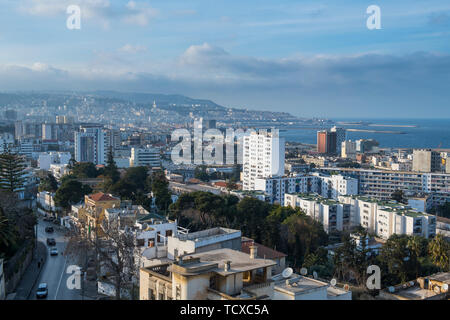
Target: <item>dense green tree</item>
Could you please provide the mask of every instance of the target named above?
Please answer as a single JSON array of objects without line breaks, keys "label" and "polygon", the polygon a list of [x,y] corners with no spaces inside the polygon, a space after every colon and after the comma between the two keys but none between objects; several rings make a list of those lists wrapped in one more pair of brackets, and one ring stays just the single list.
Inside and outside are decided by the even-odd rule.
[{"label": "dense green tree", "polygon": [[58,184],[54,176],[50,173],[48,173],[46,177],[40,180],[40,183],[38,189],[41,193],[42,191],[55,192],[58,188]]},{"label": "dense green tree", "polygon": [[420,264],[415,252],[418,252],[416,246],[412,247],[408,247],[408,243],[416,242],[413,240],[410,242],[410,237],[405,235],[398,235],[394,234],[385,243],[382,248],[379,256],[379,260],[383,269],[382,278],[384,274],[384,283],[391,285],[415,279],[420,266],[417,265]]},{"label": "dense green tree", "polygon": [[404,195],[404,194],[403,190],[399,189],[395,191],[391,194],[391,199],[396,201],[400,203],[407,203],[407,201]]},{"label": "dense green tree", "polygon": [[194,176],[195,178],[205,182],[207,182],[211,179],[206,171],[206,166],[204,165],[199,165],[201,166],[197,166],[194,171]]},{"label": "dense green tree", "polygon": [[78,203],[82,200],[85,195],[92,193],[92,189],[87,185],[82,185],[79,181],[72,179],[67,179],[63,181],[60,187],[56,192],[55,197],[55,204],[60,207],[67,209],[69,209],[71,205]]},{"label": "dense green tree", "polygon": [[308,216],[302,213],[295,213],[286,218],[283,222],[281,232],[281,241],[284,245],[281,251],[286,252],[292,261],[294,266],[299,266],[303,264],[304,257],[310,253],[316,251],[319,247],[327,244],[327,239],[328,237],[324,230],[322,225]]},{"label": "dense green tree", "polygon": [[6,190],[12,192],[16,192],[23,188],[25,167],[23,157],[17,153],[13,153],[9,147],[5,145],[4,151],[0,156],[0,190]]},{"label": "dense green tree", "polygon": [[155,203],[158,209],[167,213],[170,205],[172,203],[171,194],[169,190],[169,183],[166,178],[164,172],[158,171],[153,173],[152,180],[152,184],[151,188],[155,199]]},{"label": "dense green tree", "polygon": [[76,163],[75,163],[72,170],[72,174],[78,178],[95,178],[98,176],[98,172],[96,167],[93,163],[89,162],[78,162]]},{"label": "dense green tree", "polygon": [[260,243],[262,242],[265,229],[265,219],[268,215],[271,207],[270,204],[264,202],[254,198],[246,197],[239,202],[237,206],[237,216],[236,223],[241,229],[242,233]]},{"label": "dense green tree", "polygon": [[450,244],[444,238],[441,234],[437,234],[432,241],[430,241],[428,249],[432,262],[442,270],[442,271],[446,272],[450,271],[450,266],[449,262],[450,254]]},{"label": "dense green tree", "polygon": [[112,184],[116,183],[120,178],[120,173],[118,170],[118,168],[114,159],[112,148],[111,146],[108,153],[108,155],[106,165],[104,169],[104,176],[110,178]]}]

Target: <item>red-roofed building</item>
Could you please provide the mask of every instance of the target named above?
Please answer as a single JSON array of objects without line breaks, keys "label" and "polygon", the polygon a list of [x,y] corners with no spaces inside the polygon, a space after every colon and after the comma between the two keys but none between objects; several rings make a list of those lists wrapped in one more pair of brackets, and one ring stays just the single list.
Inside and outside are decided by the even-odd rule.
[{"label": "red-roofed building", "polygon": [[285,259],[287,255],[283,253],[270,248],[258,243],[254,242],[254,240],[246,237],[242,237],[241,247],[241,251],[245,253],[250,254],[250,247],[253,246],[257,247],[256,256],[258,258],[274,260],[277,264],[272,267],[272,274],[279,274],[286,268]]}]

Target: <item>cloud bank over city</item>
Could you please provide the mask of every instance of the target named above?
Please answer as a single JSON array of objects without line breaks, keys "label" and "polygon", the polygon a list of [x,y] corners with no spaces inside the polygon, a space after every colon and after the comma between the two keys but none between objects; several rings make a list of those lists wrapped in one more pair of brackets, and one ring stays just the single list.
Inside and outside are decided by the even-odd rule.
[{"label": "cloud bank over city", "polygon": [[[448,29],[450,13],[450,5],[443,1],[430,1],[426,8],[418,1],[410,1],[408,5],[385,5],[381,3],[383,22],[381,30],[368,31],[365,25],[367,4],[352,5],[355,1],[343,1],[341,7],[329,0],[319,4],[310,0],[300,7],[292,1],[284,1],[275,8],[272,2],[263,0],[257,8],[252,1],[233,14],[233,8],[240,4],[231,2],[228,9],[223,1],[216,1],[214,6],[204,1],[197,1],[191,4],[176,1],[170,4],[160,1],[135,1],[81,0],[75,1],[37,0],[7,1],[11,15],[0,14],[2,49],[0,56],[0,90],[109,90],[178,94],[210,99],[225,106],[284,111],[300,116],[357,117],[431,117],[430,110],[445,117],[450,117],[448,103],[450,96],[450,50]],[[66,9],[69,4],[79,4],[82,15],[82,30],[70,31],[65,28]],[[5,28],[14,18],[21,23],[19,28]]]}]

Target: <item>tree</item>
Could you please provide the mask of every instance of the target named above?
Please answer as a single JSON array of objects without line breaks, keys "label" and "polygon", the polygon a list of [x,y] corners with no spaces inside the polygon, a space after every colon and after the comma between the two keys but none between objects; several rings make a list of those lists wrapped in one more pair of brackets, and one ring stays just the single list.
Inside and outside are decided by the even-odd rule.
[{"label": "tree", "polygon": [[50,173],[48,173],[46,178],[41,179],[38,189],[39,192],[45,191],[52,192],[56,192],[56,191],[58,188],[58,184],[54,176]]},{"label": "tree", "polygon": [[68,180],[63,181],[60,187],[56,192],[55,197],[55,204],[60,207],[67,209],[73,204],[79,203],[85,195],[92,193],[92,189],[87,185],[82,185],[79,181],[71,179],[66,179]]},{"label": "tree", "polygon": [[23,157],[16,153],[12,153],[9,146],[5,146],[4,153],[0,155],[0,189],[5,190],[12,192],[17,192],[23,188],[25,166],[23,161]]},{"label": "tree", "polygon": [[9,222],[8,218],[6,217],[4,213],[3,208],[0,207],[0,248],[4,246],[9,246],[7,245],[12,244],[16,241],[14,240],[15,236],[13,230],[13,228]]},{"label": "tree", "polygon": [[78,227],[71,230],[68,243],[65,252],[66,255],[73,256],[78,256],[80,252],[93,253],[97,261],[97,276],[100,276],[100,270],[106,271],[106,277],[113,282],[115,289],[115,300],[121,299],[121,293],[125,286],[138,279],[138,265],[135,261],[135,237],[132,233],[121,229],[118,220],[108,221],[105,219],[90,229],[86,221],[79,221]]},{"label": "tree", "polygon": [[450,218],[450,202],[447,201],[443,204],[438,206],[436,210],[437,215],[440,216],[447,218]]},{"label": "tree", "polygon": [[172,203],[171,194],[168,188],[169,184],[163,172],[159,171],[153,174],[152,179],[152,191],[155,198],[155,203],[157,207],[160,211],[165,211],[166,213],[171,203]]},{"label": "tree", "polygon": [[410,237],[406,235],[401,235],[393,234],[386,242],[383,246],[379,255],[379,259],[381,266],[384,270],[382,273],[384,282],[389,285],[393,285],[401,282],[405,282],[410,280],[416,278],[417,271],[420,267],[419,262],[415,253],[416,248],[410,247],[409,248],[408,243],[416,242],[414,241],[410,242]]},{"label": "tree", "polygon": [[450,255],[450,245],[444,238],[441,234],[438,234],[429,244],[428,250],[432,261],[435,265],[439,267],[442,271],[446,272],[450,271],[449,259]]},{"label": "tree", "polygon": [[206,171],[206,166],[204,165],[199,165],[201,166],[197,166],[194,171],[194,176],[195,178],[205,182],[207,182],[211,179]]},{"label": "tree", "polygon": [[74,165],[74,166],[72,170],[72,174],[78,178],[95,178],[98,176],[98,172],[96,167],[93,163],[89,162],[79,162]]},{"label": "tree", "polygon": [[403,190],[399,189],[395,191],[391,194],[391,199],[396,201],[400,203],[407,203],[407,201],[404,195],[404,194]]},{"label": "tree", "polygon": [[113,184],[117,182],[120,178],[120,174],[118,170],[118,168],[115,161],[114,160],[112,148],[111,146],[108,153],[107,162],[107,163],[104,170],[104,176],[110,178],[111,180],[111,184]]},{"label": "tree", "polygon": [[300,212],[291,215],[284,220],[281,226],[281,241],[283,244],[282,251],[288,254],[288,255],[293,261],[293,266],[299,266],[303,264],[304,257],[310,253],[316,251],[319,247],[327,244],[328,237],[323,228],[322,224],[314,220],[310,217]]}]

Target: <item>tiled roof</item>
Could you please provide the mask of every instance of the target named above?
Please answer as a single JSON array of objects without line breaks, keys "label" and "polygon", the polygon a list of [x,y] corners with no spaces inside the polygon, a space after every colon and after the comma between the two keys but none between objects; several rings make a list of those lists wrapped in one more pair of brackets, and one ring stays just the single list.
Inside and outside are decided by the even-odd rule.
[{"label": "tiled roof", "polygon": [[95,201],[112,201],[117,200],[119,199],[111,196],[111,195],[100,192],[98,193],[92,194],[88,196],[91,199]]}]

